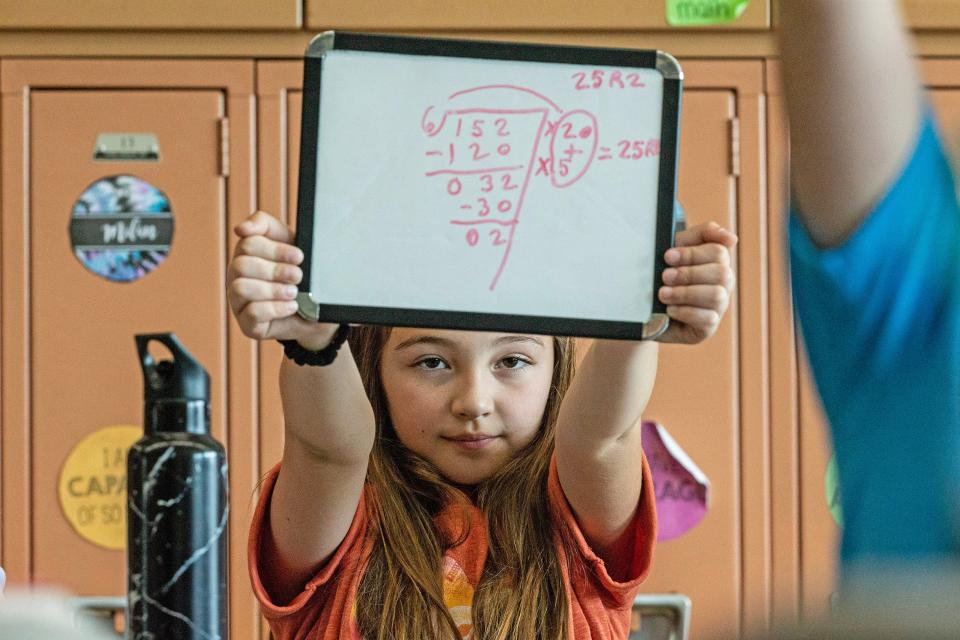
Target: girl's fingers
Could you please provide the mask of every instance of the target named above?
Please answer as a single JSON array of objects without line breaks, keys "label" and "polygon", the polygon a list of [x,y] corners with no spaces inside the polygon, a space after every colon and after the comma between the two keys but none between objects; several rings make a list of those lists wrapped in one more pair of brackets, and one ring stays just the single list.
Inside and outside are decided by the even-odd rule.
[{"label": "girl's fingers", "polygon": [[705,230],[703,236],[704,242],[711,242],[720,244],[731,250],[737,244],[739,239],[737,235],[726,229],[717,225],[716,227]]},{"label": "girl's fingers", "polygon": [[679,247],[692,246],[705,243],[703,236],[708,229],[720,227],[715,221],[696,225],[676,233],[674,244]]},{"label": "girl's fingers", "polygon": [[264,339],[279,336],[279,325],[273,325],[296,314],[298,306],[296,302],[288,301],[257,301],[246,304],[237,314],[238,323],[245,334],[256,339]]},{"label": "girl's fingers", "polygon": [[688,266],[700,264],[717,263],[724,265],[730,265],[729,249],[720,243],[707,243],[693,246],[675,247],[667,250],[664,257],[668,265],[676,267],[681,266]]},{"label": "girl's fingers", "polygon": [[738,241],[738,237],[732,232],[714,222],[710,222],[693,228],[696,229],[703,227],[699,231],[697,242],[691,242],[686,245],[691,246],[695,244],[716,243],[723,245],[729,249],[736,245]]},{"label": "girl's fingers", "polygon": [[249,216],[243,221],[235,227],[234,232],[241,237],[246,237],[254,235],[262,235],[276,241],[290,244],[294,242],[294,233],[285,225],[275,217],[265,212],[259,211]]},{"label": "girl's fingers", "polygon": [[282,262],[296,265],[301,263],[304,257],[302,252],[299,248],[281,241],[273,240],[263,235],[252,235],[242,239],[236,244],[235,257],[247,255],[275,262]]},{"label": "girl's fingers", "polygon": [[299,267],[286,263],[280,263],[249,255],[239,255],[233,259],[228,267],[227,280],[231,281],[237,278],[247,278],[291,284],[298,284],[302,278],[302,271]]},{"label": "girl's fingers", "polygon": [[720,244],[731,249],[737,243],[738,239],[736,235],[721,226],[715,222],[709,222],[694,226],[690,228],[677,233],[675,239],[675,245],[679,247],[693,246],[712,242]]},{"label": "girl's fingers", "polygon": [[227,288],[228,300],[232,309],[238,314],[250,303],[268,301],[295,301],[299,289],[294,285],[247,278],[238,278],[230,282]]},{"label": "girl's fingers", "polygon": [[721,318],[721,314],[713,310],[687,306],[668,305],[666,309],[667,314],[671,319],[676,321],[685,325],[696,334],[699,339],[707,338],[714,333],[719,325]]},{"label": "girl's fingers", "polygon": [[729,266],[718,263],[710,263],[700,265],[673,267],[664,270],[662,276],[664,284],[670,286],[680,286],[704,284],[720,285],[729,291],[733,289],[735,282],[735,277],[733,271]]},{"label": "girl's fingers", "polygon": [[737,236],[714,222],[710,222],[692,227],[676,234],[676,247],[667,250],[664,257],[669,266],[663,273],[664,286],[658,291],[658,298],[667,305],[667,314],[674,321],[663,338],[668,341],[692,344],[702,341],[715,333],[729,304],[731,293],[735,286],[735,275],[730,265],[730,251],[738,242]]},{"label": "girl's fingers", "polygon": [[671,287],[667,286],[661,287],[658,294],[661,302],[668,305],[696,307],[721,313],[725,311],[729,301],[729,293],[724,287],[717,285],[689,285],[691,286]]}]

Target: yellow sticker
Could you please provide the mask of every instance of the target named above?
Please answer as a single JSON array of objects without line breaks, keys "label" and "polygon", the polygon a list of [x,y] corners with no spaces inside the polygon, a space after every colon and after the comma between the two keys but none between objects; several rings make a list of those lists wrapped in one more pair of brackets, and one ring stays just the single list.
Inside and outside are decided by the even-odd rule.
[{"label": "yellow sticker", "polygon": [[66,518],[79,535],[93,544],[112,550],[125,550],[127,537],[126,522],[127,470],[126,461],[128,449],[144,434],[140,426],[116,425],[102,428],[88,435],[76,444],[68,456],[61,470],[58,487],[61,508]]}]

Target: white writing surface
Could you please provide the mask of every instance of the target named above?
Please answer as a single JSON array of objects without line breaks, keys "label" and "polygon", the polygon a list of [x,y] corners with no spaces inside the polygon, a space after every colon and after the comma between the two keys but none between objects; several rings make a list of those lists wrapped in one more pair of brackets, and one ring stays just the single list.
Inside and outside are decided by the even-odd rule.
[{"label": "white writing surface", "polygon": [[318,303],[636,322],[647,322],[652,309],[663,89],[663,77],[654,69],[390,54],[333,49],[323,59],[317,154],[311,292]]}]

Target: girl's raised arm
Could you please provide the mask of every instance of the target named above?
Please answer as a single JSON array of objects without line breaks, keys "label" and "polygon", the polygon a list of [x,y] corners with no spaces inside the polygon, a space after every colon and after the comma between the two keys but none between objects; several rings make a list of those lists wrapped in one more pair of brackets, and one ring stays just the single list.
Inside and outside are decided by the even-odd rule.
[{"label": "girl's raised arm", "polygon": [[656,370],[658,346],[654,343],[596,340],[583,360],[563,401],[556,429],[555,446],[558,476],[565,495],[576,515],[579,526],[596,553],[605,560],[612,577],[617,578],[620,570],[616,560],[627,556],[618,552],[616,544],[632,521],[642,491],[642,468],[639,462],[642,456],[640,418],[652,391]]},{"label": "girl's raised arm", "polygon": [[[556,429],[556,459],[560,483],[584,533],[615,579],[630,557],[618,548],[618,542],[633,543],[623,535],[632,521],[642,490],[642,450],[640,420],[653,388],[657,361],[657,345],[653,343],[597,340],[584,359],[563,402]],[[666,260],[672,266],[664,271],[665,286],[658,293],[671,319],[670,329],[659,339],[664,342],[697,343],[712,335],[726,310],[734,284],[734,275],[730,265],[730,251],[737,241],[735,235],[713,223],[695,226],[677,235],[677,246],[667,251]]]},{"label": "girl's raised arm", "polygon": [[[287,602],[296,595],[322,562],[334,552],[348,531],[358,506],[375,433],[373,414],[348,345],[343,346],[334,362],[326,367],[298,366],[285,358],[279,371],[285,433],[283,459],[270,504],[269,533],[264,542],[261,577],[276,602]],[[292,245],[293,233],[273,216],[259,211],[237,226],[236,233],[241,237],[228,269],[227,288],[229,303],[244,334],[257,339],[294,339],[310,350],[321,350],[331,339],[337,326],[307,322],[296,315],[296,284],[303,276],[298,266],[304,255]]]}]

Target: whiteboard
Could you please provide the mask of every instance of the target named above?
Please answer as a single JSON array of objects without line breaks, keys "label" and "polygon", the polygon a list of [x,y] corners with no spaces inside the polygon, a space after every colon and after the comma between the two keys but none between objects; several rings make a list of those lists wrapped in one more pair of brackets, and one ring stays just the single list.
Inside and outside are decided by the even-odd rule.
[{"label": "whiteboard", "polygon": [[522,331],[605,337],[643,337],[643,326],[663,310],[655,295],[663,253],[672,239],[680,75],[674,59],[659,52],[523,45],[330,33],[318,37],[308,50],[305,66],[297,242],[307,255],[305,279],[301,285],[301,314],[316,320]]}]

